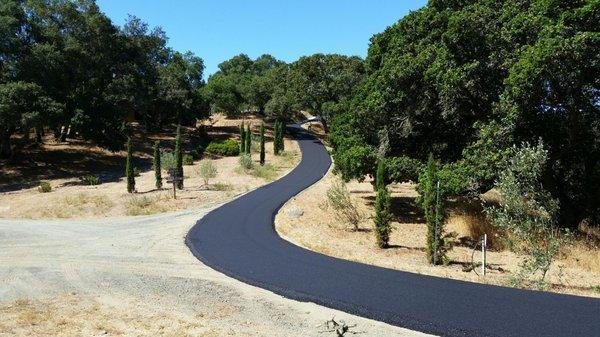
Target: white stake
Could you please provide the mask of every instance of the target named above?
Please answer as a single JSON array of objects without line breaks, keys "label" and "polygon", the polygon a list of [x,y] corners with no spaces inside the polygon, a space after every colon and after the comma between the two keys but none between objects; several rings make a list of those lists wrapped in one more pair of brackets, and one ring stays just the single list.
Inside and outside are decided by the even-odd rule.
[{"label": "white stake", "polygon": [[482,244],[482,273],[485,277],[486,273],[486,259],[487,241],[487,234],[484,234]]}]

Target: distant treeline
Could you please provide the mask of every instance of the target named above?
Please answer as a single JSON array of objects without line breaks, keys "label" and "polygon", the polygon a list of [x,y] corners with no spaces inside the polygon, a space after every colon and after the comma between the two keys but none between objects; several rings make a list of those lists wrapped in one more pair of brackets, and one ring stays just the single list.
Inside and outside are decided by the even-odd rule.
[{"label": "distant treeline", "polygon": [[122,28],[116,26],[103,14],[93,0],[70,1],[64,0],[2,0],[0,4],[0,156],[11,156],[11,135],[17,132],[27,135],[34,129],[39,142],[44,132],[51,132],[58,138],[66,139],[67,131],[112,150],[121,149],[128,133],[126,120],[137,119],[149,129],[159,128],[166,123],[190,123],[208,114],[208,105],[202,98],[204,61],[190,53],[183,54],[173,51],[166,46],[167,38],[161,28],[150,30],[145,23],[132,16]]}]

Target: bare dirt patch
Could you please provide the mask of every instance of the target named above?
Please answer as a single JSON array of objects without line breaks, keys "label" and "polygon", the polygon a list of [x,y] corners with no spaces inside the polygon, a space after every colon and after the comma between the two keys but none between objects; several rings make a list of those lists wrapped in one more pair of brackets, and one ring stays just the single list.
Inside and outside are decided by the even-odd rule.
[{"label": "bare dirt patch", "polygon": [[[352,226],[341,222],[339,217],[325,207],[327,191],[336,177],[330,171],[323,180],[291,200],[282,209],[275,218],[276,229],[282,237],[302,247],[336,257],[383,267],[423,274],[481,283],[506,285],[511,273],[517,270],[521,257],[504,250],[489,251],[487,257],[489,269],[485,277],[477,275],[474,271],[465,271],[472,263],[472,246],[468,243],[474,231],[468,224],[474,220],[460,214],[454,214],[449,217],[446,229],[457,233],[466,242],[454,248],[449,254],[451,261],[450,266],[432,266],[427,263],[425,250],[426,228],[421,210],[415,201],[417,194],[413,184],[395,184],[390,186],[395,220],[392,224],[393,229],[390,239],[391,249],[379,249],[376,245],[373,229],[373,221],[375,193],[369,181],[362,182],[352,181],[347,186],[356,205],[363,218],[359,225],[359,231],[352,231]],[[548,280],[552,291],[596,297],[600,297],[600,250],[578,241],[570,252],[565,252],[564,256],[552,266]],[[290,216],[290,210],[300,208],[303,212],[302,216]],[[480,255],[476,252],[474,262],[480,263]]]}]

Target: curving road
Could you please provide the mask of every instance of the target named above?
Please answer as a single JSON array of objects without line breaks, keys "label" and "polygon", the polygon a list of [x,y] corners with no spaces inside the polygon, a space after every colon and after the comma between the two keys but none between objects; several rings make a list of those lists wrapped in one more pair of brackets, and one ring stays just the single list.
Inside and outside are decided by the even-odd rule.
[{"label": "curving road", "polygon": [[274,215],[286,201],[322,178],[331,164],[330,157],[320,142],[295,125],[288,128],[295,135],[302,151],[302,161],[292,172],[281,179],[247,194],[213,211],[197,222],[187,235],[186,242],[194,255],[205,264],[234,278],[296,300],[307,301],[418,331],[445,336],[600,336],[600,300],[588,298],[478,284],[402,272],[333,258],[298,247],[280,238],[273,228]]}]

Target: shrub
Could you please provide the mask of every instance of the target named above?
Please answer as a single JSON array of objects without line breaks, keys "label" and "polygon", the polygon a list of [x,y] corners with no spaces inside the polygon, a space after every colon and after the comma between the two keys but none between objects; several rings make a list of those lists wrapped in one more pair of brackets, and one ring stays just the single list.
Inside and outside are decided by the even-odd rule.
[{"label": "shrub", "polygon": [[250,154],[242,154],[239,159],[239,161],[240,167],[241,167],[246,170],[249,170],[253,168],[253,162]]},{"label": "shrub", "polygon": [[439,165],[434,159],[431,153],[425,169],[420,176],[418,189],[421,195],[419,199],[424,211],[427,228],[427,240],[426,244],[427,256],[430,263],[435,265],[442,264],[447,264],[449,261],[446,254],[453,246],[455,233],[445,233],[444,227],[446,214],[445,213],[446,196],[439,176]]},{"label": "shrub", "polygon": [[183,159],[181,145],[181,125],[178,125],[177,130],[176,136],[175,155],[176,165],[175,169],[179,176],[180,180],[177,181],[177,189],[183,190],[184,182],[183,180],[184,178],[183,163]]},{"label": "shrub", "polygon": [[236,156],[240,154],[240,148],[238,144],[235,140],[227,139],[229,140],[215,140],[210,142],[206,148],[206,152],[213,155],[224,156]]},{"label": "shrub", "polygon": [[570,242],[570,233],[558,229],[557,218],[559,210],[558,200],[552,198],[550,194],[542,188],[541,178],[548,156],[541,142],[536,147],[525,144],[519,149],[514,148],[514,155],[508,166],[501,174],[495,185],[501,195],[499,206],[486,207],[485,211],[492,223],[504,233],[505,245],[514,251],[525,255],[519,271],[513,278],[514,285],[521,285],[524,280],[540,275],[534,282],[539,288],[543,288],[545,284],[545,278],[552,263],[561,248]]},{"label": "shrub", "polygon": [[160,141],[157,140],[154,145],[153,150],[153,166],[155,173],[155,187],[158,189],[162,188],[162,179],[161,162],[160,145]]},{"label": "shrub", "polygon": [[332,208],[338,218],[343,219],[344,222],[352,225],[353,230],[358,230],[358,226],[362,218],[355,205],[352,201],[348,190],[345,183],[340,179],[336,179],[327,191],[327,201],[326,206]]},{"label": "shrub", "polygon": [[209,180],[216,177],[218,172],[212,161],[213,160],[206,159],[208,160],[203,160],[200,164],[199,170],[198,172],[199,176],[203,179],[205,187],[209,185]]},{"label": "shrub", "polygon": [[272,181],[276,179],[277,177],[277,172],[276,168],[272,165],[268,164],[264,165],[261,165],[254,167],[251,174],[256,177],[261,178],[268,181]]},{"label": "shrub", "polygon": [[85,185],[98,185],[100,184],[100,180],[99,176],[91,174],[89,174],[82,177],[82,181],[83,181]]},{"label": "shrub", "polygon": [[265,132],[264,123],[262,123],[260,129],[260,164],[263,165],[265,164]]},{"label": "shrub", "polygon": [[212,190],[217,191],[228,191],[233,190],[233,186],[231,184],[223,183],[216,183],[211,186],[211,188]]},{"label": "shrub", "polygon": [[126,171],[127,189],[128,193],[133,193],[135,190],[135,182],[133,162],[133,147],[131,138],[128,138],[127,145]]},{"label": "shrub", "polygon": [[176,168],[176,159],[174,153],[170,152],[166,152],[161,154],[160,158],[162,168],[164,168],[167,172]]},{"label": "shrub", "polygon": [[391,228],[390,223],[392,219],[391,208],[391,199],[388,191],[386,187],[380,187],[378,190],[375,203],[375,221],[374,219],[377,245],[381,248],[387,248],[389,244],[389,237],[391,232]]},{"label": "shrub", "polygon": [[183,165],[193,165],[194,163],[194,159],[193,155],[189,154],[184,154],[183,157]]},{"label": "shrub", "polygon": [[42,181],[39,183],[38,190],[40,193],[46,193],[51,192],[52,188],[49,182],[43,181]]}]

